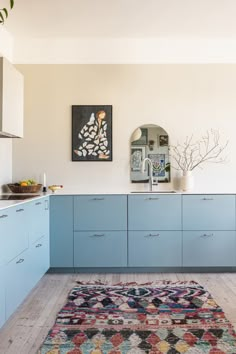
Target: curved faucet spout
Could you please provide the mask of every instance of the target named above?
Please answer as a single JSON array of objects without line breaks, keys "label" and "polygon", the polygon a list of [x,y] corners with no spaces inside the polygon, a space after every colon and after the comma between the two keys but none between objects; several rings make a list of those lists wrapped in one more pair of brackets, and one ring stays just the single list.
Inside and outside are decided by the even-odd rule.
[{"label": "curved faucet spout", "polygon": [[142,162],[142,167],[141,169],[142,173],[144,172],[145,168],[145,163],[147,162],[149,166],[149,187],[150,191],[152,191],[153,181],[153,164],[150,158],[144,158],[144,160]]}]

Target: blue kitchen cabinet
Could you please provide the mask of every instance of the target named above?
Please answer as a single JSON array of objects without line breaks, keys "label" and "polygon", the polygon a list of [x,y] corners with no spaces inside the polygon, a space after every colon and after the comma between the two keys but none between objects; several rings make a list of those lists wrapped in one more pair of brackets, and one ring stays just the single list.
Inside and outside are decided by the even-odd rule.
[{"label": "blue kitchen cabinet", "polygon": [[127,195],[81,195],[74,197],[74,231],[81,231],[92,230],[96,231],[101,230],[127,230]]},{"label": "blue kitchen cabinet", "polygon": [[186,230],[235,230],[235,195],[219,195],[209,194],[207,195],[183,195],[183,229]]},{"label": "blue kitchen cabinet", "polygon": [[235,231],[211,231],[183,231],[183,266],[188,267],[223,267],[228,266],[232,267],[236,266],[236,238]]},{"label": "blue kitchen cabinet", "polygon": [[65,267],[63,268],[73,267],[73,196],[51,196],[50,199],[50,266],[54,268],[58,268]]},{"label": "blue kitchen cabinet", "polygon": [[182,266],[182,231],[128,231],[128,247],[129,253],[128,262],[128,266],[133,267],[178,267]]},{"label": "blue kitchen cabinet", "polygon": [[0,264],[0,328],[1,328],[5,321],[5,287],[4,270],[4,266]]},{"label": "blue kitchen cabinet", "polygon": [[181,230],[181,195],[171,195],[149,194],[144,194],[140,195],[128,195],[128,230],[138,230]]},{"label": "blue kitchen cabinet", "polygon": [[9,246],[8,240],[11,236],[13,229],[14,224],[13,223],[13,217],[14,213],[13,208],[8,208],[0,210],[0,264],[5,263],[6,261]]},{"label": "blue kitchen cabinet", "polygon": [[35,286],[35,285],[47,271],[49,269],[50,265],[49,243],[49,239],[48,235],[45,235],[37,240],[34,244],[31,245],[30,250],[31,266],[30,271],[31,277],[30,275],[31,288]]},{"label": "blue kitchen cabinet", "polygon": [[127,231],[84,231],[82,232],[74,232],[74,267],[127,267]]},{"label": "blue kitchen cabinet", "polygon": [[8,319],[11,315],[21,303],[27,295],[31,288],[32,282],[31,266],[29,250],[27,249],[7,264],[5,268],[5,293],[6,299],[5,303],[6,307],[6,319]]},{"label": "blue kitchen cabinet", "polygon": [[28,203],[29,207],[30,218],[29,219],[29,241],[30,245],[34,243],[40,238],[44,236],[50,237],[49,236],[49,197],[44,197],[32,201]]}]

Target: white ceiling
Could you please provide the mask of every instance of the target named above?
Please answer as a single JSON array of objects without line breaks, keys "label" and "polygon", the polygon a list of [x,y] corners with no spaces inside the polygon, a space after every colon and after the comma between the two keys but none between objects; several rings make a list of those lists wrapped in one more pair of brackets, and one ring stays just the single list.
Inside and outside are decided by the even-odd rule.
[{"label": "white ceiling", "polygon": [[[181,38],[185,39],[198,38],[223,38],[236,39],[236,0],[15,0],[15,5],[4,26],[15,38],[24,37],[50,38],[54,37],[75,38],[135,38]],[[9,8],[9,0],[1,0],[1,7],[5,5]]]}]

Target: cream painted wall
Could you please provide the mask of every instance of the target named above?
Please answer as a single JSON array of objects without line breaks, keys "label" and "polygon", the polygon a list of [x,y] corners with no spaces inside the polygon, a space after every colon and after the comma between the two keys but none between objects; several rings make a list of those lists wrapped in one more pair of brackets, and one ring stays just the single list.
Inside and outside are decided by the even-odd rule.
[{"label": "cream painted wall", "polygon": [[[48,184],[59,183],[64,185],[68,191],[78,190],[84,192],[105,191],[123,192],[143,186],[131,185],[129,181],[129,140],[132,133],[140,124],[151,123],[162,126],[169,134],[171,144],[183,140],[187,134],[199,137],[209,128],[219,129],[223,140],[229,139],[230,143],[227,153],[229,162],[224,165],[215,164],[205,165],[203,170],[195,170],[195,191],[217,192],[236,192],[235,184],[236,178],[236,99],[236,64],[168,65],[154,64],[152,65],[17,65],[18,69],[23,73],[25,80],[25,118],[24,139],[13,141],[13,181],[33,177],[42,182],[42,173],[46,171]],[[71,106],[81,104],[113,104],[113,162],[71,162]],[[173,178],[175,187],[177,180]],[[176,176],[175,170],[171,175]]]}]

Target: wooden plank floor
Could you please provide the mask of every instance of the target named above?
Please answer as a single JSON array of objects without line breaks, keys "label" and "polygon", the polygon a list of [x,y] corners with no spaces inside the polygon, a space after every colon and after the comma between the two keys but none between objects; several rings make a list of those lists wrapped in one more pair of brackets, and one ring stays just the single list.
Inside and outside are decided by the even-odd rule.
[{"label": "wooden plank floor", "polygon": [[47,333],[54,323],[56,314],[63,305],[69,291],[75,284],[76,280],[89,281],[99,280],[103,281],[107,281],[111,284],[121,281],[126,282],[134,281],[143,283],[149,281],[153,281],[161,279],[165,279],[174,281],[179,280],[194,280],[209,290],[213,297],[224,310],[228,318],[236,329],[236,273],[216,273],[188,274],[170,273],[166,274],[162,273],[149,273],[137,274],[46,274],[32,291],[23,303],[7,322],[0,331],[0,354],[35,354],[40,345],[43,341]]}]

